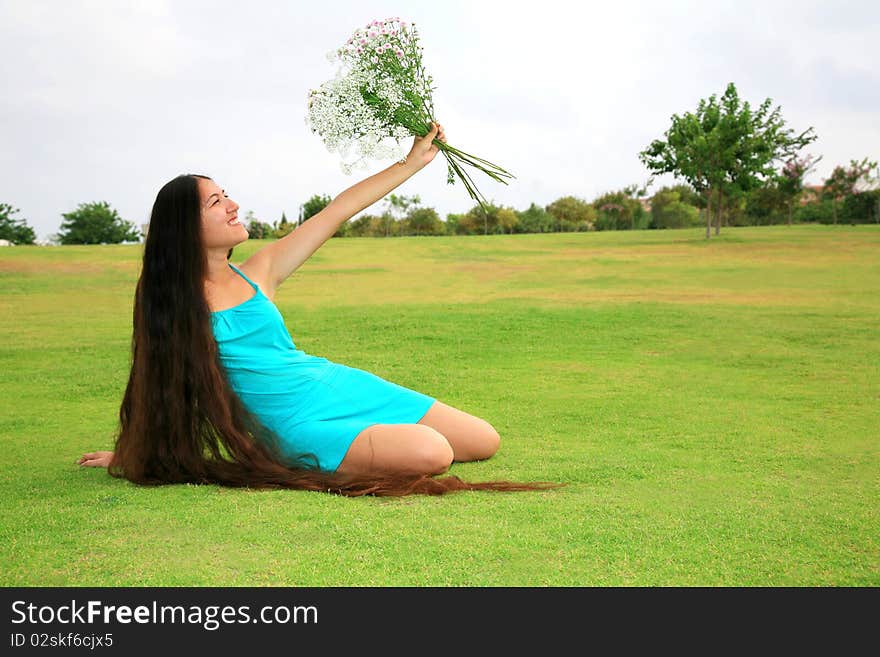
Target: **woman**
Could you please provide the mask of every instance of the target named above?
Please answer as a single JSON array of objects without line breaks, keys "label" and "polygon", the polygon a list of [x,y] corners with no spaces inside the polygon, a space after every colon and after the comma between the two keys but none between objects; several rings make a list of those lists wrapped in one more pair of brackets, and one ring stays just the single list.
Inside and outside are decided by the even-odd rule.
[{"label": "woman", "polygon": [[120,424],[114,451],[88,452],[77,461],[80,465],[107,467],[110,474],[139,484],[206,483],[257,488],[294,488],[354,495],[440,494],[456,490],[535,490],[548,485],[505,482],[469,483],[452,476],[436,479],[432,476],[446,471],[452,462],[490,458],[499,447],[499,435],[488,422],[369,373],[297,350],[272,299],[278,287],[351,217],[376,202],[433,160],[439,150],[434,141],[446,141],[441,125],[432,123],[428,135],[416,139],[404,163],[398,163],[346,190],[292,233],[260,249],[238,268],[228,262],[234,247],[249,238],[237,215],[239,206],[208,176],[180,175],[160,189],[152,210],[135,298],[131,373],[120,411]]}]

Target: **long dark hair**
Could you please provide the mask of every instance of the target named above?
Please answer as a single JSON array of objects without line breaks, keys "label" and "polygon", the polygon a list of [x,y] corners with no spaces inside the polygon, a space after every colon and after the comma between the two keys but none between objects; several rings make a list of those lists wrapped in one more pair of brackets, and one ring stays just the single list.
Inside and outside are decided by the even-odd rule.
[{"label": "long dark hair", "polygon": [[560,485],[544,482],[522,483],[503,481],[468,483],[457,477],[408,474],[346,475],[286,465],[278,456],[278,437],[249,412],[231,387],[220,359],[203,285],[208,263],[200,232],[200,202],[197,179],[209,177],[185,173],[162,186],[153,205],[134,302],[130,376],[119,413],[119,426],[114,453],[107,472],[140,485],[188,483],[257,488],[285,488],[324,491],[349,496],[426,494],[437,495],[460,490],[522,491],[547,489]]}]

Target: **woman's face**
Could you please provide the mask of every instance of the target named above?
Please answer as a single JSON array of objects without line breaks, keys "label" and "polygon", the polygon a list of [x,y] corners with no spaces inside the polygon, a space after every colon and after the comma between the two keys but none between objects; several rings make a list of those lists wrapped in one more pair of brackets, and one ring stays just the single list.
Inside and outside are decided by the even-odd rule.
[{"label": "woman's face", "polygon": [[247,230],[238,217],[239,205],[227,196],[224,190],[211,180],[198,178],[198,183],[201,207],[201,224],[204,248],[230,248],[244,241],[248,238]]}]

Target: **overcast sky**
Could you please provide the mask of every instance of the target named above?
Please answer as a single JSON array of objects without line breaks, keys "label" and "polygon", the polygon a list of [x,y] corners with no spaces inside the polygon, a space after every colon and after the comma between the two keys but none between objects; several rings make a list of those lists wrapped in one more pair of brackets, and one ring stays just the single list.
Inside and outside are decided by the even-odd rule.
[{"label": "overcast sky", "polygon": [[[445,0],[441,2],[327,1],[314,3],[252,0],[171,1],[0,0],[0,201],[15,206],[42,239],[59,230],[63,214],[83,202],[107,201],[134,224],[145,223],[159,187],[180,173],[208,174],[247,211],[268,222],[297,217],[300,204],[316,193],[334,196],[393,162],[375,160],[369,170],[343,174],[338,159],[305,124],[308,91],[335,76],[336,67],[324,57],[367,21],[396,16],[417,24],[426,68],[434,80],[434,107],[452,145],[496,163],[517,176],[505,186],[471,169],[480,190],[492,202],[522,209],[570,194],[591,200],[596,194],[649,179],[637,154],[669,127],[671,114],[695,110],[698,101],[735,82],[741,97],[756,106],[769,96],[795,131],[813,126],[820,138],[805,151],[825,157],[810,182],[820,182],[836,164],[866,157],[880,160],[880,72],[876,60],[880,29],[880,2],[743,1],[729,2],[598,2]],[[463,212],[474,205],[462,184],[446,185],[446,160],[441,156],[395,191],[415,195],[440,213]],[[652,191],[671,179],[656,180]],[[365,212],[379,212],[379,202]]]}]

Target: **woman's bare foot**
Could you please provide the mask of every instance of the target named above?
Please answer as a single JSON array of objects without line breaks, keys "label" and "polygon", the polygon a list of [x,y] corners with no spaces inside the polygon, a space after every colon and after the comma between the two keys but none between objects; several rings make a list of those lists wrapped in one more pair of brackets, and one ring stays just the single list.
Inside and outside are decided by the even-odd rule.
[{"label": "woman's bare foot", "polygon": [[112,459],[114,452],[110,451],[96,451],[98,452],[87,453],[75,462],[81,466],[100,467],[107,467]]}]

